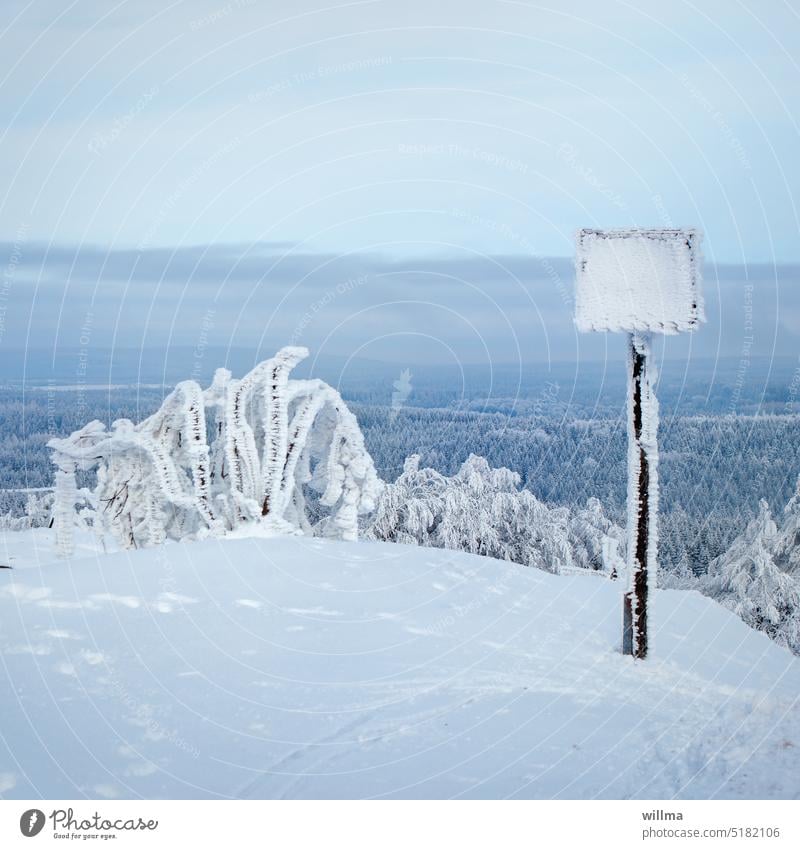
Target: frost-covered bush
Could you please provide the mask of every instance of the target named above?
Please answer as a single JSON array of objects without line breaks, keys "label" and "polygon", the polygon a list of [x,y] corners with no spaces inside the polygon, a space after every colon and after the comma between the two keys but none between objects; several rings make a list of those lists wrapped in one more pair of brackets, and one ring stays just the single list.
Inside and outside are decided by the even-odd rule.
[{"label": "frost-covered bush", "polygon": [[420,468],[418,454],[407,458],[403,472],[395,483],[386,486],[365,535],[369,539],[459,550],[497,558],[558,573],[578,568],[612,573],[623,565],[618,549],[625,534],[605,517],[600,502],[592,498],[583,510],[573,511],[565,507],[548,507],[527,490],[520,489],[520,476],[506,468],[492,469],[484,458],[471,455],[454,476],[448,477],[430,468]]},{"label": "frost-covered bush", "polygon": [[774,559],[777,566],[800,581],[800,478],[798,478],[794,494],[784,509],[781,524],[777,534],[773,548]]},{"label": "frost-covered bush", "polygon": [[[248,528],[264,532],[294,532],[353,539],[357,537],[357,514],[372,510],[382,487],[356,420],[336,390],[319,380],[289,380],[291,369],[309,353],[305,348],[286,347],[238,380],[227,369],[218,369],[212,385],[204,391],[194,380],[180,383],[154,414],[137,425],[125,418],[115,421],[110,431],[95,420],[65,439],[50,439],[55,467],[55,524],[59,549],[65,557],[73,551],[72,531],[81,502],[88,501],[94,515],[88,519],[98,530],[111,532],[123,547],[150,546],[171,539],[223,534]],[[77,489],[76,470],[96,470],[96,485],[91,492]],[[319,516],[311,520],[305,499],[311,490]]]},{"label": "frost-covered bush", "polygon": [[33,492],[27,494],[23,515],[15,514],[12,510],[0,516],[0,530],[19,531],[48,526],[52,519],[53,492],[47,491],[41,493]]},{"label": "frost-covered bush", "polygon": [[710,563],[707,575],[698,582],[700,590],[732,611],[751,627],[765,632],[775,641],[800,655],[800,581],[777,565],[776,558],[783,553],[787,535],[792,529],[787,527],[780,534],[766,501],[761,500],[759,515],[749,523],[742,535],[735,540],[730,549]]},{"label": "frost-covered bush", "polygon": [[665,568],[662,562],[658,563],[657,586],[662,589],[669,589],[684,590],[699,589],[698,578],[692,569],[689,563],[688,558],[684,556],[677,564]]}]

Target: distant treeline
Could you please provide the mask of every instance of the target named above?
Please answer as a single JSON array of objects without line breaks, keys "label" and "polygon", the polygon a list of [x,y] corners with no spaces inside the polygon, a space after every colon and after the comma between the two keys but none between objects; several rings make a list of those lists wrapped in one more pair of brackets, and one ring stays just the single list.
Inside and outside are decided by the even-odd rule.
[{"label": "distant treeline", "polygon": [[[626,434],[620,406],[591,416],[591,399],[580,393],[568,400],[562,390],[545,381],[533,392],[507,402],[497,400],[487,413],[465,408],[474,404],[454,401],[449,391],[436,408],[434,390],[424,392],[427,408],[411,405],[418,401],[413,394],[394,404],[375,389],[374,396],[384,404],[362,403],[370,391],[353,392],[361,401],[352,404],[381,477],[396,480],[408,455],[421,454],[421,463],[452,475],[470,454],[483,455],[493,467],[506,466],[521,475],[523,484],[544,502],[582,507],[590,496],[600,498],[609,517],[624,525]],[[671,415],[664,410],[660,432],[661,528],[660,559],[664,566],[684,560],[696,571],[703,572],[709,560],[723,552],[757,510],[760,497],[777,506],[788,502],[800,471],[800,416]],[[66,391],[42,388],[23,394],[18,390],[0,390],[0,490],[0,513],[23,511],[27,495],[9,490],[50,486],[52,469],[46,443],[51,436],[64,435],[96,418],[109,424],[118,417],[139,420],[156,410],[165,392],[160,388]]]}]

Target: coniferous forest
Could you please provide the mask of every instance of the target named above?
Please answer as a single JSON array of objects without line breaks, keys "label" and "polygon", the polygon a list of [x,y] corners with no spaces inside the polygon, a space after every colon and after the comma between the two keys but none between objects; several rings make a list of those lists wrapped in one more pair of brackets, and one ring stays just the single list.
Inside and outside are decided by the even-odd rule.
[{"label": "coniferous forest", "polygon": [[[517,372],[499,375],[489,396],[480,374],[464,389],[443,368],[411,373],[400,392],[393,385],[401,370],[387,365],[382,370],[367,367],[338,386],[356,416],[379,476],[388,483],[397,479],[408,456],[419,455],[420,465],[452,476],[472,453],[485,458],[492,468],[508,467],[520,476],[520,485],[546,504],[581,509],[591,497],[599,499],[609,519],[625,527],[625,459],[624,386],[613,372],[600,392],[594,375],[581,382],[567,368],[544,375],[533,368],[529,379],[521,381]],[[790,394],[791,373],[787,365],[739,397],[736,412],[731,412],[731,386],[699,373],[696,384],[672,382],[667,372],[663,381],[659,476],[661,486],[659,560],[661,569],[705,573],[710,562],[723,553],[758,513],[763,498],[778,515],[794,493],[800,469],[800,421]],[[0,395],[0,512],[11,518],[24,514],[28,490],[52,487],[53,467],[47,441],[55,436],[65,436],[95,418],[109,425],[120,417],[138,421],[155,411],[171,388],[152,383],[106,387],[42,380],[24,388],[9,382]]]}]

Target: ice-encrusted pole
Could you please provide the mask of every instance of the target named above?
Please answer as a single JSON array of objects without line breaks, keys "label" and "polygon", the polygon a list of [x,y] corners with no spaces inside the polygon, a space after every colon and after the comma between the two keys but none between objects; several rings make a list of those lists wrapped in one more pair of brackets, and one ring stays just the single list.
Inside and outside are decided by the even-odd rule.
[{"label": "ice-encrusted pole", "polygon": [[629,584],[624,596],[623,613],[623,653],[644,659],[648,649],[647,607],[650,583],[654,582],[657,566],[658,481],[657,476],[658,453],[657,446],[658,405],[653,389],[650,364],[651,338],[649,334],[634,333],[629,335],[628,356],[629,363],[627,408],[628,412],[628,490],[627,553]]},{"label": "ice-encrusted pole", "polygon": [[700,285],[700,235],[696,230],[656,229],[583,230],[578,233],[576,261],[576,298],[575,321],[580,331],[612,331],[628,333],[628,440],[627,545],[628,584],[623,599],[623,653],[643,660],[650,649],[648,607],[657,573],[658,451],[657,443],[658,407],[653,387],[654,373],[650,362],[652,333],[673,334],[694,329],[705,320]]}]

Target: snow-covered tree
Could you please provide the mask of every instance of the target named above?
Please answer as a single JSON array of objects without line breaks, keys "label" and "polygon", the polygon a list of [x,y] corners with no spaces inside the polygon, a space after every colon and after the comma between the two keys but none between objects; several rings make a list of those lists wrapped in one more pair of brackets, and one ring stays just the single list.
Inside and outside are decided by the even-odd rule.
[{"label": "snow-covered tree", "polygon": [[52,516],[52,508],[54,496],[52,491],[45,491],[41,492],[27,492],[24,511],[21,515],[10,512],[0,515],[0,530],[8,530],[17,531],[45,527],[50,524]]},{"label": "snow-covered tree", "polygon": [[419,455],[413,455],[406,460],[403,472],[395,482],[386,486],[365,536],[372,539],[459,550],[493,557],[556,572],[579,568],[603,571],[610,575],[622,562],[616,550],[624,534],[605,517],[599,502],[591,499],[585,509],[574,513],[565,507],[548,507],[527,490],[520,488],[520,476],[506,468],[492,469],[484,458],[471,455],[454,476],[447,477],[430,468],[420,468]]},{"label": "snow-covered tree", "polygon": [[761,500],[759,515],[750,522],[745,530],[725,553],[711,562],[707,574],[700,582],[700,590],[735,613],[753,628],[763,631],[780,644],[800,654],[800,583],[776,565],[773,554],[778,538],[778,531],[766,501]]},{"label": "snow-covered tree", "polygon": [[688,556],[684,555],[678,563],[666,568],[659,564],[657,584],[659,588],[666,589],[686,590],[699,589],[698,578],[691,567]]},{"label": "snow-covered tree", "polygon": [[791,574],[800,581],[800,476],[796,485],[794,494],[784,509],[781,525],[775,540],[773,549],[775,562],[782,570]]},{"label": "snow-covered tree", "polygon": [[[257,529],[260,533],[293,532],[356,539],[359,514],[372,510],[382,487],[357,422],[337,391],[320,380],[289,380],[291,369],[309,353],[305,348],[287,347],[237,381],[226,368],[217,370],[212,384],[204,391],[194,380],[180,383],[154,414],[137,425],[126,419],[115,420],[110,431],[95,420],[65,439],[50,440],[55,467],[55,525],[60,552],[66,557],[72,552],[72,531],[79,505],[89,503],[95,527],[111,532],[124,547],[151,546],[166,540]],[[91,492],[77,489],[76,471],[96,470],[96,485]],[[308,497],[314,499],[315,515],[307,508]]]},{"label": "snow-covered tree", "polygon": [[584,508],[569,510],[567,518],[569,540],[575,566],[594,571],[609,571],[615,577],[621,577],[626,568],[623,553],[625,549],[625,532],[605,515],[601,502],[596,498],[589,498]]}]

